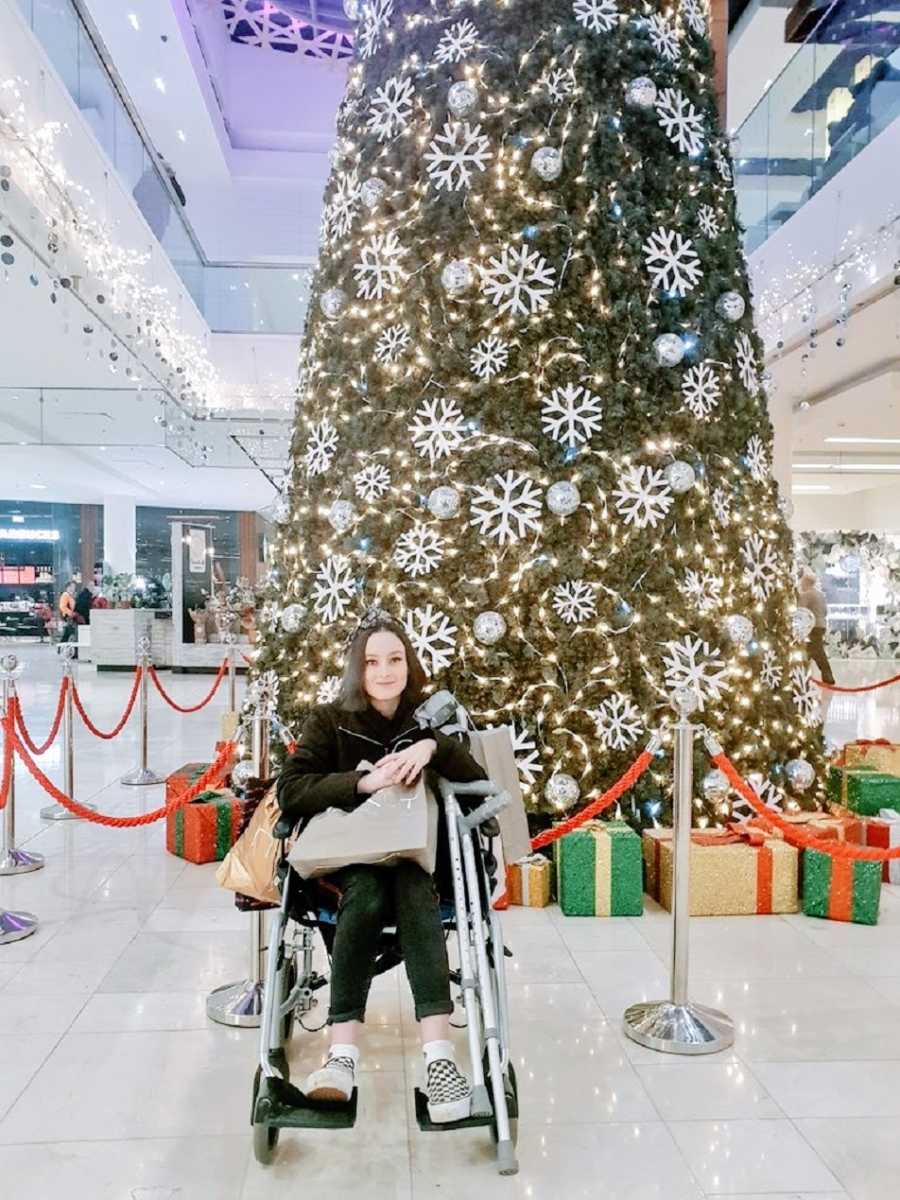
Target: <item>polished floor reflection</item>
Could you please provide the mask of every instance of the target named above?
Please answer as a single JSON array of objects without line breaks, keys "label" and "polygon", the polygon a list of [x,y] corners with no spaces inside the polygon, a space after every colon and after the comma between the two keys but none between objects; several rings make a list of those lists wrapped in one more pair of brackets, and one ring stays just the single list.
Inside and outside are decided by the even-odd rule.
[{"label": "polished floor reflection", "polygon": [[[166,855],[162,826],[122,831],[72,821],[48,827],[38,817],[44,798],[19,771],[19,840],[48,857],[42,873],[0,881],[0,904],[36,911],[42,929],[26,942],[0,948],[0,1174],[20,1200],[266,1200],[314,1189],[357,1200],[479,1195],[551,1200],[689,1200],[709,1196],[894,1199],[900,1167],[900,888],[885,889],[881,924],[869,929],[790,917],[697,919],[692,929],[693,995],[730,1013],[738,1029],[734,1050],[710,1059],[671,1059],[625,1041],[618,1025],[628,1003],[665,994],[670,919],[654,906],[640,919],[566,919],[556,910],[510,910],[503,918],[515,956],[509,968],[514,1055],[521,1089],[520,1175],[499,1179],[485,1131],[421,1135],[412,1116],[411,1093],[418,1069],[416,1031],[405,980],[399,972],[376,981],[366,1035],[359,1122],[352,1132],[283,1134],[277,1164],[264,1171],[252,1158],[247,1114],[256,1047],[254,1033],[211,1026],[205,1016],[206,992],[245,973],[246,921],[214,883],[214,866],[194,867]],[[137,760],[136,724],[109,746],[78,732],[77,795],[107,812],[128,813],[157,806],[162,789],[125,789],[116,780]],[[183,718],[153,701],[150,762],[160,772],[209,755],[224,697],[198,715]],[[829,707],[829,732],[839,736],[900,736],[900,692],[893,688],[863,697],[837,697]],[[26,719],[37,737],[48,727],[60,669],[48,647],[17,647],[29,666],[19,685]],[[78,683],[93,719],[111,726],[124,705],[127,679],[81,666]],[[292,1065],[297,1076],[322,1053],[324,1032],[296,1034]],[[164,675],[164,682],[183,704],[202,697],[210,680]],[[838,679],[851,683],[892,674],[889,664],[838,664]],[[52,778],[61,780],[60,752],[53,748],[41,762]]]}]

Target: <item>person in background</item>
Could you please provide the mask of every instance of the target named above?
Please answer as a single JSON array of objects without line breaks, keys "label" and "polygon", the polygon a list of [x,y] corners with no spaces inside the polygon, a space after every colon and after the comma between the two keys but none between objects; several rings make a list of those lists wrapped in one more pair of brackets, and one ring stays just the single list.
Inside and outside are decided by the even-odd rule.
[{"label": "person in background", "polygon": [[798,600],[800,605],[810,610],[815,618],[815,624],[807,642],[808,658],[818,666],[822,681],[828,684],[834,684],[834,676],[825,649],[824,640],[827,629],[827,602],[814,571],[809,567],[805,567],[801,573],[798,588]]},{"label": "person in background", "polygon": [[93,603],[95,592],[95,588],[89,584],[81,588],[75,599],[75,611],[77,624],[90,624],[90,614]]},{"label": "person in background", "polygon": [[76,633],[75,612],[76,614],[75,602],[76,584],[71,580],[60,595],[58,605],[61,628],[61,642],[68,642]]}]

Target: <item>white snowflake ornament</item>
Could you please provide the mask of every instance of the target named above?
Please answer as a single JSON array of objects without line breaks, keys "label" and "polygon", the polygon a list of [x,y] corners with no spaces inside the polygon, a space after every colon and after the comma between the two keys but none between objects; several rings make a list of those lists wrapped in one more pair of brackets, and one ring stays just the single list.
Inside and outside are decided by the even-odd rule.
[{"label": "white snowflake ornament", "polygon": [[590,619],[596,615],[596,599],[595,588],[590,584],[577,580],[568,580],[554,588],[552,605],[558,616],[567,624],[579,624]]},{"label": "white snowflake ornament", "polygon": [[416,523],[413,528],[405,532],[399,539],[393,555],[394,560],[404,573],[413,578],[429,574],[439,566],[444,554],[444,541],[432,529],[421,523]]},{"label": "white snowflake ornament", "polygon": [[524,246],[506,245],[500,254],[489,259],[488,265],[480,267],[482,291],[498,309],[498,313],[525,316],[544,311],[549,307],[548,297],[552,292],[555,285],[556,271],[539,252]]},{"label": "white snowflake ornament", "polygon": [[666,516],[674,501],[670,487],[663,471],[642,465],[626,467],[620,478],[620,486],[612,492],[616,500],[616,509],[627,524],[632,524],[639,529],[657,526]]},{"label": "white snowflake ornament", "polygon": [[643,729],[643,720],[640,710],[625,695],[615,692],[603,701],[598,709],[588,710],[588,714],[595,723],[596,734],[602,745],[608,750],[626,750],[636,742]]},{"label": "white snowflake ornament", "polygon": [[684,153],[690,156],[698,156],[702,150],[704,142],[704,127],[702,115],[679,88],[665,88],[659,95],[656,106],[659,123],[669,139]]},{"label": "white snowflake ornament", "polygon": [[794,705],[801,720],[808,725],[820,724],[822,720],[822,714],[819,697],[811,670],[808,664],[802,664],[794,667],[791,673],[792,697]]},{"label": "white snowflake ornament", "polygon": [[338,179],[330,202],[325,208],[323,220],[326,237],[329,243],[347,236],[358,211],[361,193],[358,171],[354,169],[341,175]]},{"label": "white snowflake ornament", "polygon": [[437,459],[448,457],[461,445],[465,438],[465,418],[454,399],[441,397],[424,401],[417,411],[412,424],[408,426],[416,448],[423,457],[427,457],[433,466]]},{"label": "white snowflake ornament", "polygon": [[761,666],[760,677],[765,686],[773,690],[780,687],[783,676],[782,668],[774,650],[770,649],[764,652]]},{"label": "white snowflake ornament", "polygon": [[713,363],[709,360],[705,360],[687,369],[682,379],[681,390],[685,408],[698,420],[706,420],[718,405],[721,394],[721,384]]},{"label": "white snowflake ornament", "polygon": [[541,527],[542,491],[528,476],[515,473],[511,468],[505,475],[495,474],[489,486],[476,486],[471,506],[473,516],[469,524],[480,529],[482,533],[495,540],[502,546],[509,542],[514,543],[527,536],[529,531],[539,534]]},{"label": "white snowflake ornament", "polygon": [[712,239],[718,237],[721,231],[718,216],[716,211],[712,206],[708,205],[701,205],[698,211],[698,223],[703,233],[707,238]]},{"label": "white snowflake ornament", "polygon": [[681,52],[680,37],[674,21],[658,14],[654,14],[645,20],[648,27],[651,44],[658,54],[669,62],[674,63],[680,59]]},{"label": "white snowflake ornament", "polygon": [[760,389],[756,356],[748,333],[743,332],[736,338],[735,345],[736,359],[739,373],[742,383],[752,396],[756,396]]},{"label": "white snowflake ornament", "polygon": [[703,0],[682,0],[681,7],[681,14],[683,19],[692,31],[702,37],[707,34],[708,4]]},{"label": "white snowflake ornament", "polygon": [[705,614],[713,611],[721,605],[723,580],[711,571],[700,571],[689,569],[685,573],[683,581],[683,591],[693,603],[698,612]]},{"label": "white snowflake ornament", "polygon": [[758,482],[765,482],[769,480],[771,472],[770,462],[762,439],[757,435],[752,435],[748,440],[745,448],[744,457],[752,478]]},{"label": "white snowflake ornament", "polygon": [[377,362],[383,366],[393,365],[403,354],[409,346],[411,341],[409,326],[405,324],[395,324],[384,330],[376,344],[374,354]]},{"label": "white snowflake ornament", "polygon": [[370,503],[377,501],[390,490],[391,476],[389,469],[382,464],[371,463],[355,474],[353,478],[356,494],[362,499]]},{"label": "white snowflake ornament", "polygon": [[772,595],[778,580],[778,561],[773,547],[762,539],[759,534],[753,533],[744,543],[741,548],[741,555],[744,562],[743,575],[747,585],[755,599],[763,602]]},{"label": "white snowflake ornament", "polygon": [[602,423],[602,406],[600,397],[592,394],[589,387],[569,383],[561,388],[554,388],[550,395],[542,398],[542,426],[543,432],[565,447],[570,448],[589,442],[592,436],[600,430]]},{"label": "white snowflake ornament", "polygon": [[329,419],[325,418],[312,427],[309,434],[304,459],[307,476],[314,476],[325,473],[331,466],[338,442],[338,436],[337,431]]},{"label": "white snowflake ornament", "polygon": [[511,727],[514,754],[518,771],[522,782],[529,787],[534,784],[543,771],[539,753],[533,736],[527,726],[514,723]]},{"label": "white snowflake ornament", "polygon": [[330,624],[344,615],[352,603],[357,591],[356,582],[349,559],[343,556],[329,556],[319,569],[313,583],[312,594],[314,609],[325,624]]},{"label": "white snowflake ornament", "polygon": [[727,668],[718,650],[699,638],[687,635],[680,641],[667,641],[664,648],[669,652],[663,656],[666,683],[673,690],[684,688],[690,689],[697,697],[699,710],[703,711],[706,702],[718,700],[726,688]]},{"label": "white snowflake ornament", "polygon": [[459,190],[469,186],[474,172],[484,172],[492,156],[488,137],[482,134],[480,125],[472,126],[467,122],[447,121],[444,126],[442,132],[433,139],[424,157],[428,175],[438,190]]},{"label": "white snowflake ornament", "polygon": [[703,272],[693,242],[675,230],[669,230],[661,226],[644,243],[642,247],[646,265],[654,287],[682,297],[694,289],[702,278]]},{"label": "white snowflake ornament", "polygon": [[731,518],[732,495],[725,488],[720,486],[713,490],[710,501],[715,519],[720,526],[725,527],[730,524]]},{"label": "white snowflake ornament", "polygon": [[495,335],[491,335],[475,345],[470,352],[471,372],[486,382],[506,369],[508,362],[510,346],[506,341]]},{"label": "white snowflake ornament", "polygon": [[550,71],[543,79],[543,87],[550,101],[555,104],[561,104],[572,96],[576,88],[576,78],[572,68],[557,68]]},{"label": "white snowflake ornament", "polygon": [[427,674],[432,676],[449,666],[455,651],[457,627],[453,625],[447,615],[429,603],[423,608],[417,608],[407,611],[404,620],[404,625],[411,642]]},{"label": "white snowflake ornament", "polygon": [[412,111],[414,92],[412,81],[408,76],[394,76],[387,79],[384,84],[377,88],[371,103],[367,127],[382,143],[399,133],[408,124]]},{"label": "white snowflake ornament", "polygon": [[434,57],[437,62],[448,65],[458,63],[469,57],[479,44],[479,34],[476,26],[468,18],[455,23],[444,32],[435,50]]},{"label": "white snowflake ornament", "polygon": [[365,0],[360,9],[361,25],[358,34],[361,58],[373,57],[385,37],[394,8],[394,0]]},{"label": "white snowflake ornament", "polygon": [[317,691],[316,698],[318,704],[329,704],[335,702],[340,692],[341,678],[335,675],[330,675],[325,678],[320,685]]},{"label": "white snowflake ornament", "polygon": [[357,285],[357,296],[366,299],[382,299],[387,293],[396,289],[408,278],[399,261],[406,253],[406,248],[402,246],[395,232],[390,231],[384,234],[373,234],[369,241],[361,248],[360,259],[353,267]]},{"label": "white snowflake ornament", "polygon": [[619,19],[619,11],[614,0],[574,0],[573,9],[576,20],[589,31],[593,33],[606,33],[611,31],[617,26]]}]

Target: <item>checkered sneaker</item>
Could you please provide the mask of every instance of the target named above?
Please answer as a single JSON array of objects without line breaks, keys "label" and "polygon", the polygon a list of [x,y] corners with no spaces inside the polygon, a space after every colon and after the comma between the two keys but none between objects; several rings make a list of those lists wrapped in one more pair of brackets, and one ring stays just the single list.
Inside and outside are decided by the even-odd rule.
[{"label": "checkered sneaker", "polygon": [[302,1090],[308,1099],[337,1102],[347,1102],[351,1099],[355,1084],[355,1063],[350,1056],[329,1056],[323,1066],[309,1075]]},{"label": "checkered sneaker", "polygon": [[451,1059],[437,1059],[428,1064],[426,1084],[429,1118],[435,1123],[446,1123],[465,1119],[470,1115],[472,1094],[470,1084]]}]

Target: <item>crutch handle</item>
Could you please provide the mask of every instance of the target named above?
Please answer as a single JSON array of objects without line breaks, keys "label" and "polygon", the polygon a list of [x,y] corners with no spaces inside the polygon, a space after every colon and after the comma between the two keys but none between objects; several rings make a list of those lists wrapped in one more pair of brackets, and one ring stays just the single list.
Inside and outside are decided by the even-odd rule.
[{"label": "crutch handle", "polygon": [[459,818],[460,825],[465,829],[475,829],[496,815],[510,803],[510,795],[505,791],[501,791],[488,797],[485,802],[472,811]]},{"label": "crutch handle", "polygon": [[498,793],[502,790],[490,780],[478,780],[466,783],[452,782],[442,777],[439,780],[439,785],[442,795],[446,798],[457,794],[464,795],[473,795],[490,796]]}]

